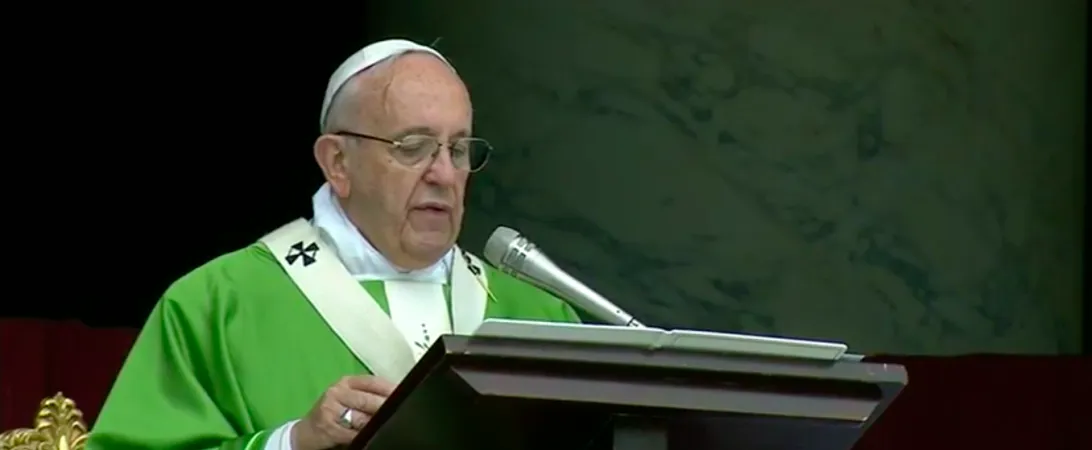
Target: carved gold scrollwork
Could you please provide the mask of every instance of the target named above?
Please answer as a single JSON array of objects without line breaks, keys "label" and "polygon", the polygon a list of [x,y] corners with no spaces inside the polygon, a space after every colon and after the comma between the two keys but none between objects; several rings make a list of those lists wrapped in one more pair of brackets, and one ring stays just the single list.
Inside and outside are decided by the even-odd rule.
[{"label": "carved gold scrollwork", "polygon": [[73,400],[65,397],[59,392],[52,397],[44,399],[40,404],[40,408],[36,416],[33,428],[16,429],[0,433],[0,450],[83,450],[88,436],[87,427],[83,420],[83,415]]}]

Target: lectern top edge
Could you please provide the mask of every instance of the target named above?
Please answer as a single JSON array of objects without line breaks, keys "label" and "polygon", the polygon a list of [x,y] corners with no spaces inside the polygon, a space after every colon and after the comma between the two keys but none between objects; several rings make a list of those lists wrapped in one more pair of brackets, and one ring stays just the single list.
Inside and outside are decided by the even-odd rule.
[{"label": "lectern top edge", "polygon": [[472,337],[448,335],[443,337],[434,344],[437,353],[452,356],[454,361],[463,357],[476,358],[525,359],[562,363],[605,364],[647,368],[688,369],[712,372],[765,374],[782,376],[895,385],[906,385],[907,379],[905,368],[894,364],[842,361],[799,360],[740,354],[715,354],[677,350],[664,350],[652,351],[624,346],[585,344],[476,336]]},{"label": "lectern top edge", "polygon": [[[590,439],[613,428],[614,449],[646,449],[644,444],[655,443],[655,449],[734,448],[738,450],[797,448],[805,444],[821,450],[845,450],[881,413],[906,383],[905,370],[897,365],[843,361],[798,361],[742,355],[712,355],[670,350],[650,353],[634,347],[447,335],[436,341],[349,448],[373,450],[406,450],[440,448],[455,450],[552,450],[582,445],[573,438]],[[662,420],[654,427],[609,422],[620,416]],[[694,441],[670,446],[669,435]],[[717,372],[726,372],[724,382],[718,381]],[[707,372],[674,372],[677,368]]]}]

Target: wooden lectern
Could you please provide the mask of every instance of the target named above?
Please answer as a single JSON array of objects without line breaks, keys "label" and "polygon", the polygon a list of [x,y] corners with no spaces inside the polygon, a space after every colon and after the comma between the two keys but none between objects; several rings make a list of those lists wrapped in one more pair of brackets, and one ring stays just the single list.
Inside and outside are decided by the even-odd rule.
[{"label": "wooden lectern", "polygon": [[431,347],[367,426],[359,434],[350,449],[387,450],[662,450],[674,449],[787,450],[848,450],[908,382],[903,366],[844,360],[827,361],[738,354],[730,355],[672,349],[486,336],[444,336]]}]

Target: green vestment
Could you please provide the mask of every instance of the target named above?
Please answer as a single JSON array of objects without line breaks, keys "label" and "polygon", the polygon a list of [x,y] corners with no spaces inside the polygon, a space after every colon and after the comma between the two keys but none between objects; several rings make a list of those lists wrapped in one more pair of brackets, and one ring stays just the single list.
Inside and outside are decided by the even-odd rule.
[{"label": "green vestment", "polygon": [[[159,301],[135,343],[92,429],[88,449],[195,449],[218,448],[262,449],[272,430],[307,413],[324,391],[342,376],[371,373],[328,326],[263,244],[256,244],[211,261],[173,284]],[[486,265],[484,269],[492,299],[486,304],[485,317],[577,323],[577,316],[569,306],[551,295]],[[389,315],[383,281],[366,281],[361,284]],[[445,286],[445,294],[450,302],[450,289]]]}]

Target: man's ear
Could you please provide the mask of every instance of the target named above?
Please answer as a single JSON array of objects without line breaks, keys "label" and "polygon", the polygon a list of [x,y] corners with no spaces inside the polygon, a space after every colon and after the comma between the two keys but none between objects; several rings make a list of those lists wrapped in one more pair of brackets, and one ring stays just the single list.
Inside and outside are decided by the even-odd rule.
[{"label": "man's ear", "polygon": [[343,148],[343,143],[341,137],[325,134],[316,139],[313,150],[315,159],[322,171],[325,178],[337,196],[344,198],[348,196],[350,187],[350,179],[348,175],[346,153]]}]

